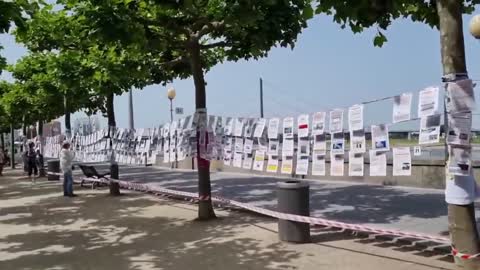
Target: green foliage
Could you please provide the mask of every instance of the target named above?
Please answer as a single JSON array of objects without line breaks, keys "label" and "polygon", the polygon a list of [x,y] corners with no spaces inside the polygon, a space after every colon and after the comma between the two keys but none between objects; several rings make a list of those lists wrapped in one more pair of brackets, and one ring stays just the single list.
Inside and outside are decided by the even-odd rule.
[{"label": "green foliage", "polygon": [[[348,26],[354,33],[362,32],[365,28],[376,27],[379,29],[377,34],[374,39],[374,46],[382,46],[387,39],[380,30],[386,30],[394,20],[401,18],[408,18],[415,22],[423,23],[438,29],[439,20],[436,7],[436,0],[430,0],[423,1],[415,0],[349,0],[345,1],[331,0],[314,0],[317,4],[316,9],[316,14],[325,14],[333,16],[333,20],[344,28]],[[458,0],[463,2],[464,9],[464,13],[470,13],[474,11],[474,6],[480,4],[480,0]]]}]

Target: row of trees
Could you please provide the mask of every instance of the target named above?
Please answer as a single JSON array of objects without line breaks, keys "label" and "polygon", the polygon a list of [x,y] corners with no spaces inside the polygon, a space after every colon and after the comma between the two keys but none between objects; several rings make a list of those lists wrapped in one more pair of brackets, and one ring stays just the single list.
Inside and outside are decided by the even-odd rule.
[{"label": "row of trees", "polygon": [[[9,69],[15,79],[14,83],[1,82],[0,87],[0,128],[3,132],[10,124],[48,121],[61,115],[66,114],[66,129],[70,129],[69,113],[82,109],[88,112],[102,111],[107,115],[110,127],[116,125],[113,107],[114,97],[134,87],[139,88],[152,84],[164,84],[176,78],[193,77],[196,110],[206,110],[206,89],[205,74],[211,67],[224,61],[236,61],[242,59],[256,59],[267,56],[270,49],[275,46],[294,48],[297,37],[307,25],[307,21],[318,13],[332,16],[334,21],[356,33],[370,27],[377,27],[378,31],[374,39],[374,46],[381,46],[387,39],[383,32],[397,18],[406,18],[426,24],[439,29],[442,48],[442,63],[445,75],[466,73],[462,23],[462,14],[472,12],[480,0],[352,0],[348,1],[324,0],[158,0],[59,0],[54,4],[47,4],[43,1],[25,1],[0,2],[0,31],[7,32],[12,22],[17,25],[15,32],[17,38],[30,52]],[[198,158],[199,196],[210,198],[209,161]],[[209,219],[215,217],[210,199],[199,203],[198,219]]]}]

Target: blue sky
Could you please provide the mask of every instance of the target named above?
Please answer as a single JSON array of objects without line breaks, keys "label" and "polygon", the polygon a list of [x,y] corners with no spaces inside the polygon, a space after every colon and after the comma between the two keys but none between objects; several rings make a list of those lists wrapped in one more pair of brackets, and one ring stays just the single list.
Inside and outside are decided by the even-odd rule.
[{"label": "blue sky", "polygon": [[[228,116],[259,117],[259,77],[264,78],[264,91],[265,117],[297,116],[302,113],[308,113],[340,107],[346,107],[364,101],[409,92],[416,93],[423,88],[433,85],[439,85],[442,74],[440,55],[439,32],[422,24],[401,20],[396,21],[386,33],[388,41],[382,48],[374,48],[372,40],[375,34],[373,29],[360,34],[352,34],[350,30],[342,30],[329,16],[317,17],[309,22],[309,26],[300,36],[294,50],[287,48],[273,48],[268,57],[257,61],[242,61],[222,64],[215,67],[206,75],[207,87],[207,107],[210,114]],[[177,91],[177,97],[174,101],[174,106],[183,107],[186,114],[194,112],[194,88],[192,80],[176,80],[166,86],[153,85],[134,92],[135,127],[150,127],[169,121],[169,102],[166,96],[167,88],[173,86]],[[466,54],[468,69],[471,78],[480,80],[480,41],[474,39],[468,32],[469,16],[464,16]],[[379,104],[368,105],[365,110],[365,123],[391,123],[391,102],[387,101]],[[25,49],[17,45],[12,37],[3,35],[0,39],[5,49],[2,53],[12,63],[25,53]],[[128,126],[127,104],[128,95],[117,97],[115,104],[116,108],[117,124],[122,127]],[[480,117],[474,116],[474,127],[480,128]],[[4,73],[3,78],[9,79],[9,75]],[[417,126],[410,122],[409,126]],[[412,111],[415,117],[415,107]],[[480,12],[480,5],[476,12]]]}]

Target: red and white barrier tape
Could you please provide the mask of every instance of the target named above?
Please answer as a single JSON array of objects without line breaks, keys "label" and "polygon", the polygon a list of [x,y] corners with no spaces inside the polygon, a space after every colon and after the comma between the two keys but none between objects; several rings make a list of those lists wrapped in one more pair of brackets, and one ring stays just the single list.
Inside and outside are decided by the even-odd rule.
[{"label": "red and white barrier tape", "polygon": [[[396,230],[384,229],[356,224],[352,224],[329,220],[321,218],[282,213],[254,206],[250,204],[240,202],[217,196],[212,196],[211,200],[215,202],[219,202],[268,216],[280,219],[311,224],[365,232],[369,233],[405,237],[421,240],[427,240],[442,243],[451,243],[448,238],[423,234],[407,232]],[[182,197],[186,199],[197,200],[210,200],[209,196],[200,197],[195,193],[168,189],[148,184],[136,183],[131,181],[117,180],[112,180],[118,182],[121,188],[150,193],[157,195],[170,195]],[[452,255],[467,260],[478,258],[480,258],[480,253],[472,255],[462,253],[452,247]],[[109,183],[109,180],[103,179],[95,179],[87,178],[83,180],[105,183]]]}]

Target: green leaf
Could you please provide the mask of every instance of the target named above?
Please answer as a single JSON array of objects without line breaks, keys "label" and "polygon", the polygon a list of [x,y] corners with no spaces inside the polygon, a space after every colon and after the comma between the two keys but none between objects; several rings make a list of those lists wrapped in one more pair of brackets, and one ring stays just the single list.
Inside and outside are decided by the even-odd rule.
[{"label": "green leaf", "polygon": [[374,44],[374,46],[378,47],[382,47],[385,42],[387,42],[387,39],[385,35],[384,35],[379,31],[375,37],[373,42]]}]

